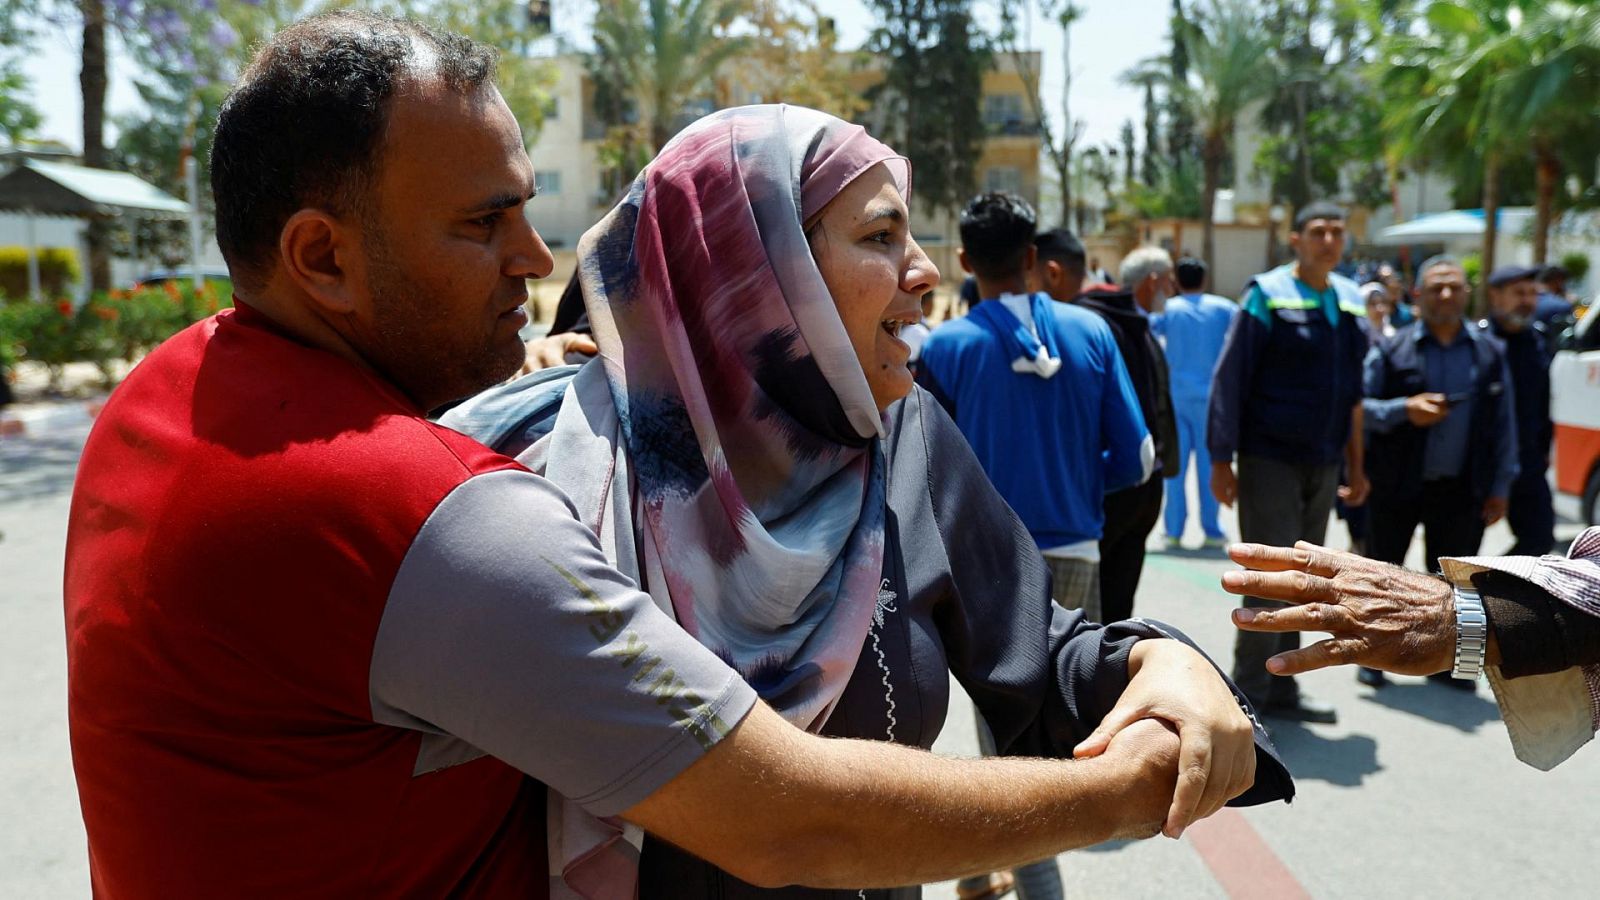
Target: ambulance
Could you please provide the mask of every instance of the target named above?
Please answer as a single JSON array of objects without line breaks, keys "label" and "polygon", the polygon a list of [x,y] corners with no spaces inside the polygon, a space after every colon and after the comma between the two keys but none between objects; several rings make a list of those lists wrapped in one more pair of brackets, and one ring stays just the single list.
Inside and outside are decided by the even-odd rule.
[{"label": "ambulance", "polygon": [[1554,424],[1554,452],[1557,491],[1580,498],[1579,517],[1585,524],[1600,525],[1600,314],[1592,313],[1580,318],[1565,346],[1556,355],[1551,367],[1551,413]]}]

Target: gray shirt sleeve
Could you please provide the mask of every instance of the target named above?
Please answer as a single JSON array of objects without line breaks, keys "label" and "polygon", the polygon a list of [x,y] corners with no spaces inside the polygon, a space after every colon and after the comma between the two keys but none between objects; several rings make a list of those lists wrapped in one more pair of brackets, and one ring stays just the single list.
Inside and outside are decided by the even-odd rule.
[{"label": "gray shirt sleeve", "polygon": [[523,471],[502,471],[470,478],[438,505],[415,538],[394,581],[374,645],[370,677],[371,702],[375,721],[425,732],[418,773],[487,753],[534,777],[597,816],[615,815],[639,802],[691,764],[731,730],[753,706],[757,695],[740,677],[606,562],[595,536],[578,521],[565,494],[547,480]]}]

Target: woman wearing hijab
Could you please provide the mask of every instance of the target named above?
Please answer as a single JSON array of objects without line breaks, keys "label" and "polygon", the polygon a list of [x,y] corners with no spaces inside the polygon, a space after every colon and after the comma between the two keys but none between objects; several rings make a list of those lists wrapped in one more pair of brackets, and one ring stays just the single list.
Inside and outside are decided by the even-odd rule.
[{"label": "woman wearing hijab", "polygon": [[[610,557],[686,629],[735,668],[789,722],[821,734],[931,746],[946,716],[949,673],[964,684],[1006,754],[1058,757],[1098,753],[1117,729],[1144,716],[1168,719],[1179,729],[1182,756],[1199,750],[1212,760],[1204,787],[1181,780],[1168,833],[1237,795],[1236,805],[1289,798],[1293,784],[1231,685],[1171,628],[1141,619],[1101,628],[1051,603],[1046,569],[1026,531],[990,485],[950,419],[912,383],[898,329],[919,319],[918,299],[939,275],[909,234],[910,165],[859,127],[812,110],[782,106],[729,109],[701,120],[674,139],[639,177],[626,199],[579,242],[580,274],[599,358],[579,369],[551,369],[483,394],[451,412],[444,422],[508,454],[563,488]],[[567,885],[638,883],[641,897],[847,896],[814,890],[762,891],[619,822],[596,820],[553,795],[550,858]],[[915,888],[858,895],[916,897]]]}]

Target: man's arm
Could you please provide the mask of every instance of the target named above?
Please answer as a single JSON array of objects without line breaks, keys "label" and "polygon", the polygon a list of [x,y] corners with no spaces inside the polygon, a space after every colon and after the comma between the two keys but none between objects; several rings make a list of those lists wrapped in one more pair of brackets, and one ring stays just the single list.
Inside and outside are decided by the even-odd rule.
[{"label": "man's arm", "polygon": [[760,886],[885,887],[929,882],[1000,868],[1113,839],[1150,837],[1159,830],[1175,786],[1177,739],[1165,726],[1148,719],[1118,734],[1106,756],[1070,763],[1025,759],[957,760],[889,743],[821,738],[790,726],[768,708],[759,704],[723,742],[664,786],[622,816],[739,877]]},{"label": "man's arm", "polygon": [[1233,463],[1239,440],[1240,419],[1245,399],[1244,395],[1253,374],[1257,344],[1265,339],[1269,325],[1262,317],[1266,315],[1264,296],[1258,287],[1251,286],[1241,302],[1242,310],[1231,318],[1222,349],[1213,372],[1208,409],[1206,442],[1212,461],[1212,470],[1209,474],[1210,488],[1218,501],[1230,507],[1236,499],[1237,483]]},{"label": "man's arm", "polygon": [[1352,406],[1350,432],[1344,452],[1345,460],[1345,484],[1338,489],[1339,499],[1349,506],[1361,506],[1366,500],[1370,490],[1364,467],[1364,448],[1365,444],[1363,403],[1357,402]]},{"label": "man's arm", "polygon": [[1408,398],[1381,398],[1385,377],[1385,358],[1376,342],[1368,351],[1363,363],[1363,391],[1365,399],[1362,400],[1364,427],[1377,434],[1386,434],[1407,420],[1407,408]]},{"label": "man's arm", "polygon": [[518,469],[471,477],[438,505],[415,537],[383,608],[367,676],[373,722],[422,733],[415,772],[432,772],[487,753],[528,774],[596,818],[621,814],[739,877],[760,883],[899,884],[947,878],[1117,837],[1153,835],[1167,815],[1177,781],[1178,737],[1148,722],[1108,749],[1106,761],[942,761],[922,751],[811,736],[782,722],[735,672],[608,565],[594,534],[578,521],[568,499],[550,482]]},{"label": "man's arm", "polygon": [[[1277,674],[1296,674],[1333,665],[1355,664],[1402,674],[1431,674],[1453,668],[1456,630],[1453,587],[1438,577],[1301,542],[1292,549],[1241,543],[1230,548],[1229,556],[1246,570],[1226,572],[1221,579],[1225,590],[1294,604],[1281,609],[1234,609],[1234,623],[1242,630],[1270,632],[1323,631],[1333,636],[1303,649],[1274,656],[1267,666]],[[1566,602],[1533,582],[1493,570],[1476,574],[1472,580],[1483,593],[1491,624],[1487,664],[1501,667],[1508,678],[1600,663],[1600,618],[1589,605]],[[1587,576],[1562,576],[1574,596],[1600,594],[1600,565],[1587,560],[1573,571],[1590,570]],[[1540,565],[1536,559],[1505,558],[1498,563]]]},{"label": "man's arm", "polygon": [[1500,378],[1504,387],[1494,430],[1495,475],[1482,514],[1486,525],[1491,525],[1503,518],[1507,511],[1510,488],[1520,472],[1518,436],[1516,422],[1515,399],[1509,367],[1502,358]]}]

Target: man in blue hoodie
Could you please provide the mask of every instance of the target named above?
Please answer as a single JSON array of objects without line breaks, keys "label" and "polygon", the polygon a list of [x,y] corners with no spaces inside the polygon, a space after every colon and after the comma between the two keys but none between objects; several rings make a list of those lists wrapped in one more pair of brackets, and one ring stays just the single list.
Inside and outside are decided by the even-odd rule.
[{"label": "man in blue hoodie", "polygon": [[[960,216],[960,265],[974,276],[979,299],[965,317],[942,324],[923,344],[916,379],[949,411],[998,492],[1017,513],[1044,556],[1051,574],[1053,598],[1065,607],[1084,609],[1092,620],[1101,621],[1099,543],[1104,524],[1103,493],[1144,481],[1153,469],[1155,453],[1129,375],[1110,330],[1096,315],[1028,291],[1028,275],[1037,261],[1035,212],[1021,197],[992,192],[973,199]],[[1063,894],[1056,862],[1052,858],[1015,869],[1019,893],[1030,900],[1054,900]],[[986,755],[994,755],[992,739],[980,718],[979,744]],[[962,883],[963,890],[979,891],[993,882],[973,878]]]},{"label": "man in blue hoodie", "polygon": [[998,491],[1019,515],[1050,565],[1056,600],[1070,607],[1084,608],[1099,621],[1099,542],[1104,522],[1102,504],[1104,493],[1143,482],[1153,470],[1154,446],[1143,419],[1135,390],[1109,327],[1094,313],[1051,300],[1044,292],[1028,293],[1027,274],[1035,264],[1035,215],[1027,203],[1012,195],[992,192],[974,199],[961,215],[961,264],[975,275],[981,299],[966,317],[936,328],[923,347],[917,380],[948,409]]}]

